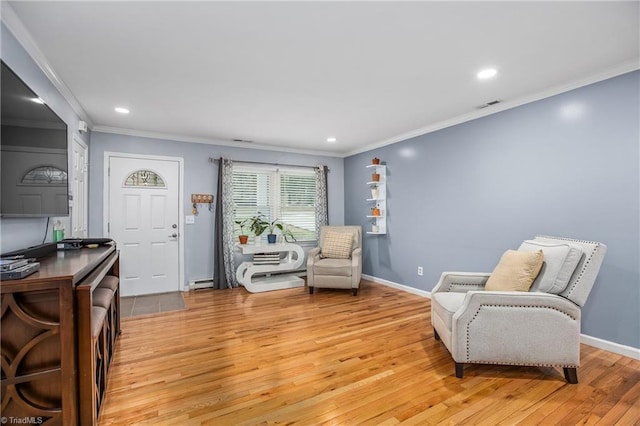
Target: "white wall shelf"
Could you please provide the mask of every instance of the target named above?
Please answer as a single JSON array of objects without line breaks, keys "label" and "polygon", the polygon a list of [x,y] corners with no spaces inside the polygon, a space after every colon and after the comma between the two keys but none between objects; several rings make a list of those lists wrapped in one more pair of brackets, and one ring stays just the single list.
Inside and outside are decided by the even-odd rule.
[{"label": "white wall shelf", "polygon": [[[380,211],[380,215],[367,215],[367,219],[372,219],[371,228],[365,233],[372,235],[383,235],[387,233],[386,226],[386,216],[387,212],[386,201],[386,185],[387,181],[386,166],[379,164],[370,164],[365,167],[371,172],[370,180],[366,183],[371,191],[371,197],[366,200],[370,205],[371,208],[377,207]],[[379,174],[379,180],[373,180],[373,174]]]}]

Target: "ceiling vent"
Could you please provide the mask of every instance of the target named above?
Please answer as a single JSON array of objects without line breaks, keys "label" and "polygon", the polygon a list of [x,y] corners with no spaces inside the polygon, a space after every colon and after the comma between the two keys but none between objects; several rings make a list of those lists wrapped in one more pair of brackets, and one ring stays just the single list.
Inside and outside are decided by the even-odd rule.
[{"label": "ceiling vent", "polygon": [[497,104],[501,102],[501,100],[493,100],[477,107],[475,108],[479,109],[483,109]]},{"label": "ceiling vent", "polygon": [[232,139],[233,142],[248,143],[252,143],[254,142],[250,140],[236,139]]}]

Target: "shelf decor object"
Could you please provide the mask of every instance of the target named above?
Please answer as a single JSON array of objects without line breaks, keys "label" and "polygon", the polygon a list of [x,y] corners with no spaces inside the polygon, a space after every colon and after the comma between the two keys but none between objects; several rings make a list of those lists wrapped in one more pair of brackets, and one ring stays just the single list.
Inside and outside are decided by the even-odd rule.
[{"label": "shelf decor object", "polygon": [[365,166],[369,169],[372,169],[372,180],[367,183],[371,191],[371,198],[366,200],[372,204],[371,209],[371,214],[366,217],[372,219],[371,227],[366,234],[381,235],[386,234],[386,216],[387,212],[386,203],[386,186],[387,182],[386,173],[386,165],[380,164],[380,161],[377,157],[372,160],[372,164]]}]

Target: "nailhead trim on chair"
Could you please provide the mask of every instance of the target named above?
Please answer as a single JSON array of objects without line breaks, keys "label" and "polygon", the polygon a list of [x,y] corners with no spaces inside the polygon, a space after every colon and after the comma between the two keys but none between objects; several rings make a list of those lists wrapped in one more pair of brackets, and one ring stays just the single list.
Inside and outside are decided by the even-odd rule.
[{"label": "nailhead trim on chair", "polygon": [[589,256],[585,261],[579,275],[571,288],[567,294],[567,295],[571,295],[571,294],[574,290],[580,281],[584,274],[584,272],[593,258],[597,250],[600,246],[598,244],[591,252]]},{"label": "nailhead trim on chair", "polygon": [[485,364],[502,365],[525,366],[548,367],[574,368],[580,367],[575,365],[551,364],[529,363],[499,362],[491,361],[471,361],[466,364]]},{"label": "nailhead trim on chair", "polygon": [[[466,352],[467,358],[467,362],[470,358],[469,348],[470,346],[470,331],[469,329],[472,322],[476,319],[480,312],[483,307],[496,307],[515,308],[544,309],[548,309],[555,310],[563,314],[576,322],[577,319],[566,313],[554,307],[548,306],[539,306],[517,305],[488,304],[481,304],[477,310],[473,317],[469,322],[466,327],[466,345],[467,349]],[[525,363],[500,363],[484,361],[473,361],[473,363],[482,363],[512,365],[521,365],[544,366],[562,366],[562,365],[539,364]],[[571,366],[563,366],[565,367],[573,367]]]},{"label": "nailhead trim on chair", "polygon": [[470,283],[462,283],[450,282],[449,285],[448,289],[450,289],[454,286],[465,287],[472,287],[481,289],[484,288],[484,284]]},{"label": "nailhead trim on chair", "polygon": [[550,236],[540,235],[536,237],[554,239],[572,242],[576,242],[595,245],[589,256],[585,261],[579,275],[570,290],[568,291],[567,295],[570,295],[579,283],[584,274],[584,272],[590,263],[599,247],[600,247],[600,243],[592,241],[584,240],[580,240],[562,237],[556,237]]},{"label": "nailhead trim on chair", "polygon": [[581,240],[563,237],[550,236],[542,235],[538,235],[535,237],[554,239],[583,243],[590,244],[599,245],[600,243],[593,241],[585,240]]}]

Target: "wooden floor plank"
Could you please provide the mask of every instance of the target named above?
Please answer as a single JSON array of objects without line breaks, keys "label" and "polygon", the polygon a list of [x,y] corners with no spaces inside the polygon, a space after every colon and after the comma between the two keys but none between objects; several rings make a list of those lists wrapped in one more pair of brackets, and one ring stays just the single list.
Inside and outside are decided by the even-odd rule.
[{"label": "wooden floor plank", "polygon": [[584,345],[578,385],[566,384],[561,369],[481,365],[465,366],[465,379],[455,378],[452,359],[442,343],[434,340],[430,320],[430,299],[363,280],[358,297],[349,292],[323,289],[310,296],[304,287],[251,295],[242,288],[222,291],[202,290],[185,293],[186,310],[124,319],[100,417],[100,425],[146,424],[165,425],[248,425],[281,423],[306,425],[487,424],[633,424],[639,420],[640,362]]}]

